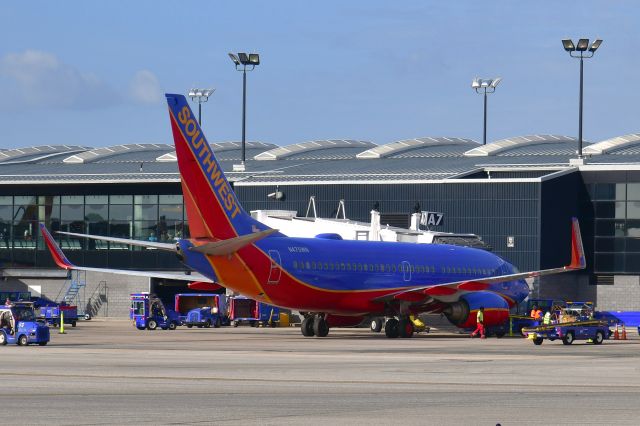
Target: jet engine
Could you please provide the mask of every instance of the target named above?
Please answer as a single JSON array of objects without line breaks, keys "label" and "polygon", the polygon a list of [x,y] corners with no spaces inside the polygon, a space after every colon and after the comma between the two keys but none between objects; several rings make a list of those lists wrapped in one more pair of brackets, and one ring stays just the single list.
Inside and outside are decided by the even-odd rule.
[{"label": "jet engine", "polygon": [[473,292],[462,295],[458,301],[450,304],[443,312],[449,321],[453,324],[461,328],[473,328],[476,324],[476,317],[478,309],[482,306],[485,308],[484,313],[484,320],[485,326],[494,326],[501,325],[507,322],[509,317],[509,306],[505,299],[497,294],[489,292]]}]

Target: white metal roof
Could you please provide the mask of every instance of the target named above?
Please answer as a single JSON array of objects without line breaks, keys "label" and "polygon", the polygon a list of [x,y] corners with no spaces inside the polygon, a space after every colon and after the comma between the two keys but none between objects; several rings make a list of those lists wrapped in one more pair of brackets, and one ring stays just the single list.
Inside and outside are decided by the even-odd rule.
[{"label": "white metal roof", "polygon": [[564,142],[576,143],[576,138],[566,136],[550,135],[529,135],[510,138],[500,140],[472,149],[463,154],[468,157],[483,156],[492,156],[514,149],[520,148],[524,146],[532,146],[551,143],[556,144]]}]

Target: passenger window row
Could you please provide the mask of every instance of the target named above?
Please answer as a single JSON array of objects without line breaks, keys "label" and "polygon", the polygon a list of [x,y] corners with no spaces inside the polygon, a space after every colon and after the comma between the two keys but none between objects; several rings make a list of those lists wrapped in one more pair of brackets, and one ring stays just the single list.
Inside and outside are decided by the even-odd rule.
[{"label": "passenger window row", "polygon": [[[411,265],[403,263],[397,265],[393,264],[350,262],[331,262],[309,261],[299,261],[293,260],[293,268],[298,270],[339,271],[395,273],[398,272],[407,272],[423,274],[425,273],[436,274],[436,267],[432,265]],[[480,276],[490,276],[492,272],[488,269],[478,268],[444,266],[439,269],[442,274],[450,274]]]}]

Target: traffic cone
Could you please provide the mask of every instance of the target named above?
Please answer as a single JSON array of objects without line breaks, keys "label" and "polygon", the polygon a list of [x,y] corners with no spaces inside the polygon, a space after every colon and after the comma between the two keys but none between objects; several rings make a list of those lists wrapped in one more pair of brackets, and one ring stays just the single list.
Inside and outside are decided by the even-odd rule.
[{"label": "traffic cone", "polygon": [[624,324],[622,324],[622,333],[621,340],[627,340],[627,337],[626,328]]},{"label": "traffic cone", "polygon": [[61,309],[60,311],[60,325],[59,334],[66,334],[66,332],[64,330],[64,313]]},{"label": "traffic cone", "polygon": [[620,338],[619,331],[619,327],[617,323],[616,325],[614,335],[614,340],[619,340]]}]

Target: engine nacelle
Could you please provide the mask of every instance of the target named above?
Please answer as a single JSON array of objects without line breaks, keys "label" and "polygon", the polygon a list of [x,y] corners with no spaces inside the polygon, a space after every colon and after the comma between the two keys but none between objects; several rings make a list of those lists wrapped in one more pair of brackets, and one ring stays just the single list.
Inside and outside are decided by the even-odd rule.
[{"label": "engine nacelle", "polygon": [[478,309],[482,306],[485,308],[484,313],[484,322],[485,326],[495,326],[505,324],[509,318],[509,306],[505,299],[495,293],[487,292],[473,292],[462,295],[459,301],[452,303],[443,311],[448,320],[455,325],[461,328],[472,328],[476,326],[476,317]]}]

